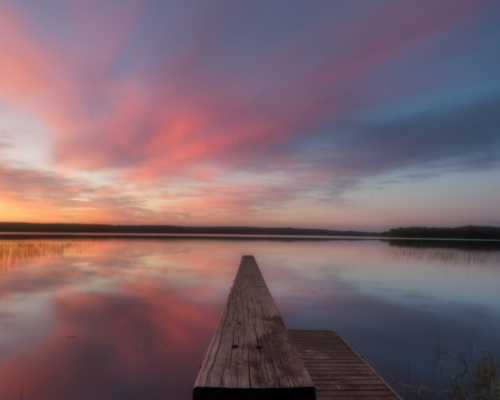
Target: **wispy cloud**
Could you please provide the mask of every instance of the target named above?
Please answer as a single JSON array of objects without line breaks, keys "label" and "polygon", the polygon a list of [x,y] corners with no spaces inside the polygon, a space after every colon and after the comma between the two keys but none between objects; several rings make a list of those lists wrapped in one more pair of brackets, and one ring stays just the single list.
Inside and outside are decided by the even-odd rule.
[{"label": "wispy cloud", "polygon": [[124,185],[167,187],[169,182],[177,184],[176,194],[190,186],[190,196],[171,196],[161,206],[159,190],[155,191],[155,205],[128,190],[122,200],[97,200],[100,188],[78,188],[95,196],[92,204],[105,210],[108,204],[138,218],[193,218],[203,215],[223,215],[254,212],[261,215],[305,199],[334,199],[363,185],[365,181],[406,169],[408,178],[426,168],[433,174],[498,168],[499,155],[500,57],[494,48],[500,33],[495,20],[500,8],[492,1],[424,1],[410,4],[392,0],[354,4],[349,2],[275,3],[259,2],[236,4],[222,0],[213,3],[136,1],[66,2],[63,8],[42,10],[32,3],[0,1],[0,98],[12,106],[24,108],[46,124],[51,133],[51,160],[54,173],[49,177],[20,170],[2,171],[11,188],[17,187],[15,173],[42,197],[63,207],[75,207],[73,200],[54,198],[53,185],[62,185],[65,194],[67,182],[56,177],[60,171],[113,174]]}]

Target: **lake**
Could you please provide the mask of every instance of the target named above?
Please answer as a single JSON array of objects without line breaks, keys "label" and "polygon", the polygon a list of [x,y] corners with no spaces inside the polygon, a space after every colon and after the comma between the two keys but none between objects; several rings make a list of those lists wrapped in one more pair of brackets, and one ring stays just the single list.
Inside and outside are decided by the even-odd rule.
[{"label": "lake", "polygon": [[[65,400],[190,399],[193,385],[226,301],[242,255],[254,255],[288,329],[334,329],[404,398],[415,398],[414,387],[421,383],[435,389],[445,389],[456,368],[456,353],[479,358],[491,351],[500,356],[500,242],[437,241],[357,239],[308,240],[207,238],[72,238],[52,239],[43,237],[23,240],[5,236],[0,239],[0,399]],[[428,391],[429,399],[438,394]]]}]

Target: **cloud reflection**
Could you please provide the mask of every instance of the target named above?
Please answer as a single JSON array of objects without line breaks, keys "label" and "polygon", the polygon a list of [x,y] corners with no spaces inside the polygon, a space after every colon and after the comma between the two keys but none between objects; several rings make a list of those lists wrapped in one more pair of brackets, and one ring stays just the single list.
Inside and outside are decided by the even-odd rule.
[{"label": "cloud reflection", "polygon": [[85,399],[120,400],[169,398],[183,400],[191,399],[191,389],[223,309],[242,254],[254,254],[287,326],[299,329],[332,329],[342,335],[387,381],[394,382],[394,372],[406,377],[407,363],[425,379],[431,379],[429,363],[424,359],[427,354],[431,357],[437,330],[444,332],[446,348],[459,351],[467,344],[473,327],[475,342],[488,349],[497,349],[500,315],[498,291],[498,270],[471,265],[468,269],[454,268],[446,275],[436,259],[394,259],[387,243],[375,240],[338,240],[324,241],[222,240],[156,239],[138,240],[110,239],[96,241],[88,249],[60,258],[38,258],[39,268],[24,268],[22,261],[15,273],[0,274],[0,398],[18,398],[22,384],[25,397],[44,400]]},{"label": "cloud reflection", "polygon": [[184,294],[170,293],[160,286],[153,283],[141,283],[121,288],[120,293],[73,294],[56,296],[52,301],[55,323],[49,335],[34,343],[27,343],[1,364],[0,375],[6,384],[2,384],[2,395],[14,397],[20,381],[24,382],[27,397],[61,399],[131,399],[138,398],[159,399],[163,398],[182,399],[189,392],[198,373],[197,364],[201,362],[213,332],[213,324],[218,320],[219,312],[191,301]]},{"label": "cloud reflection", "polygon": [[[158,245],[161,241],[108,240],[97,246],[84,247],[87,241],[77,241],[85,251],[77,252],[63,259],[56,257],[72,249],[63,242],[54,240],[41,243],[4,243],[7,254],[18,254],[16,274],[0,275],[0,358],[0,398],[17,398],[22,384],[25,398],[86,400],[90,398],[106,400],[115,399],[187,399],[220,316],[230,283],[230,278],[223,296],[215,295],[213,280],[220,278],[216,260],[210,261],[189,253],[185,246],[169,248],[162,252]],[[24,307],[28,309],[42,307],[38,313],[43,320],[36,323]],[[38,256],[39,269],[22,268]],[[199,278],[210,273],[213,279]]]}]

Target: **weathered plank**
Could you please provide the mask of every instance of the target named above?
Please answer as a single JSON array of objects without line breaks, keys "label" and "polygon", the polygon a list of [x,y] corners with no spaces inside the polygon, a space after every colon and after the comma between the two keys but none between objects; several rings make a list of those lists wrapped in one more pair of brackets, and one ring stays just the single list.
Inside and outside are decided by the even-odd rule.
[{"label": "weathered plank", "polygon": [[302,361],[286,328],[253,256],[243,256],[232,288],[221,318],[198,375],[193,392],[193,400],[215,399],[219,400],[230,399],[255,399],[264,400],[271,399],[310,400],[315,399],[315,388],[307,370]]},{"label": "weathered plank", "polygon": [[400,398],[366,362],[338,335],[332,331],[315,331],[289,330],[291,336],[316,388],[316,395],[318,400],[400,400]]}]

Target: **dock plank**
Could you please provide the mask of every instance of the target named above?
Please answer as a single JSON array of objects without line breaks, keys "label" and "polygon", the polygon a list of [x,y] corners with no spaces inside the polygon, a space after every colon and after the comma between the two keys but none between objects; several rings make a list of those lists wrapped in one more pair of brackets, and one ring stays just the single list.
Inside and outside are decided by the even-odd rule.
[{"label": "dock plank", "polygon": [[253,256],[243,256],[232,288],[221,318],[200,370],[193,392],[193,400],[218,399],[254,399],[265,400],[270,399],[311,400],[315,399],[315,387],[283,321]]},{"label": "dock plank", "polygon": [[344,340],[333,331],[288,330],[316,388],[316,400],[402,400],[390,387]]}]

